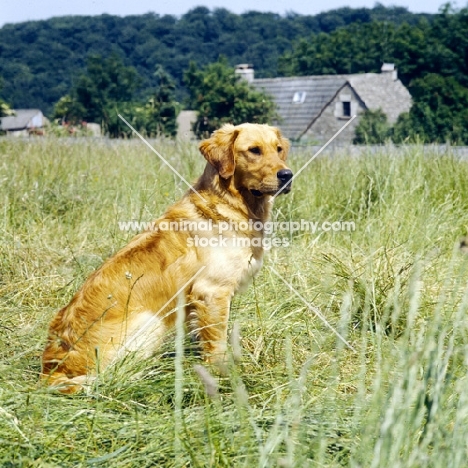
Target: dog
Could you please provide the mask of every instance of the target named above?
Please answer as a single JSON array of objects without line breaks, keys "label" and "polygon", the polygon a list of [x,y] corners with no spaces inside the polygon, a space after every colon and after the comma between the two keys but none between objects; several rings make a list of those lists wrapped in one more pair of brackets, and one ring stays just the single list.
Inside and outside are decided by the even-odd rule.
[{"label": "dog", "polygon": [[65,394],[78,392],[100,371],[112,364],[127,352],[138,351],[149,357],[155,352],[169,330],[175,326],[178,299],[182,294],[184,319],[189,333],[197,342],[206,361],[221,368],[225,361],[228,320],[231,301],[235,293],[247,287],[251,279],[261,268],[264,251],[264,231],[262,227],[270,218],[275,195],[291,191],[293,172],[285,165],[290,144],[277,128],[262,124],[245,123],[237,126],[226,124],[200,143],[199,150],[207,161],[203,174],[182,199],[170,207],[155,223],[155,228],[139,234],[91,275],[68,304],[58,312],[51,322],[42,359],[41,381]]}]

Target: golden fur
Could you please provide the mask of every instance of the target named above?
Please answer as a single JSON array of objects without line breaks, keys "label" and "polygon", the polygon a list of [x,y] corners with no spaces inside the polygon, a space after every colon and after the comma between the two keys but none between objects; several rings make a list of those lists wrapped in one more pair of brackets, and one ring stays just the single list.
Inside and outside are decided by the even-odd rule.
[{"label": "golden fur", "polygon": [[[43,354],[41,379],[65,393],[77,392],[91,375],[96,374],[97,364],[101,371],[128,350],[139,350],[148,355],[155,351],[166,333],[174,324],[178,290],[187,283],[184,289],[186,322],[189,330],[199,342],[206,360],[216,364],[222,364],[226,349],[227,327],[231,299],[261,267],[264,248],[257,242],[251,242],[251,246],[207,247],[196,246],[193,241],[196,235],[218,239],[219,231],[197,231],[193,228],[189,230],[154,230],[141,233],[90,276],[68,304],[57,313],[50,325],[46,346]],[[232,228],[232,223],[245,223],[250,220],[264,223],[269,220],[274,195],[283,187],[285,192],[289,192],[291,172],[285,165],[289,144],[276,128],[267,125],[243,124],[238,126],[225,125],[208,139],[201,142],[199,148],[208,162],[203,174],[194,186],[198,194],[190,191],[155,222],[159,226],[172,222],[190,221],[220,223],[230,223],[231,228],[221,234],[229,240],[243,236],[251,241],[256,238],[263,239],[263,232],[251,228],[240,232]]]}]

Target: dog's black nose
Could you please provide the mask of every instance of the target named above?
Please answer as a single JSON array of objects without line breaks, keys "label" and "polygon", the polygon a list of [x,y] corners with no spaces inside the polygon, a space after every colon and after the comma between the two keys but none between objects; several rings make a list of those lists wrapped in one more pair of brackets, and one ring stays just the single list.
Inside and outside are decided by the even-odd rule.
[{"label": "dog's black nose", "polygon": [[292,171],[289,169],[281,169],[281,170],[277,172],[277,178],[281,181],[281,185],[283,185],[287,183],[292,179],[293,175]]}]

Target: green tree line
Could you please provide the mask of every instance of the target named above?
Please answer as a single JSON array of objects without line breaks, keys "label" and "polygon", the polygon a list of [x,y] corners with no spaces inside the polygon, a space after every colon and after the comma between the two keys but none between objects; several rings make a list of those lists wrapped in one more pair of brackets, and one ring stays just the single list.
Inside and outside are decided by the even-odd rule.
[{"label": "green tree line", "polygon": [[389,138],[396,142],[418,139],[428,142],[468,143],[468,8],[456,10],[448,3],[435,15],[415,15],[399,7],[386,8],[378,4],[372,9],[355,9],[345,8],[314,16],[286,15],[252,12],[237,16],[224,9],[195,8],[180,18],[151,14],[122,18],[106,15],[95,17],[65,17],[5,26],[0,29],[0,75],[5,79],[0,97],[14,107],[38,107],[50,115],[55,102],[55,116],[71,121],[80,119],[101,122],[106,133],[112,136],[124,136],[129,128],[123,128],[117,113],[124,113],[137,128],[147,134],[175,135],[175,117],[182,106],[198,110],[200,115],[194,129],[200,137],[226,121],[248,120],[262,122],[271,120],[274,110],[270,99],[235,78],[232,66],[237,63],[253,63],[258,77],[379,72],[383,62],[396,63],[400,79],[409,89],[413,99],[412,111],[402,115],[392,128],[382,113],[368,111],[356,133],[356,143],[377,143]]},{"label": "green tree line", "polygon": [[174,79],[177,100],[182,101],[188,96],[184,82],[184,74],[192,61],[202,67],[214,62],[223,54],[231,67],[239,63],[254,63],[257,77],[275,77],[278,73],[278,60],[299,38],[322,32],[328,33],[354,23],[365,24],[375,21],[384,21],[390,24],[415,24],[422,16],[431,20],[432,15],[415,15],[400,7],[387,8],[377,4],[373,9],[359,9],[343,8],[312,16],[291,13],[284,16],[271,13],[250,12],[238,15],[223,9],[194,8],[179,18],[169,15],[161,16],[154,13],[122,17],[109,15],[56,17],[43,21],[32,21],[16,24],[7,24],[0,28],[0,75],[5,80],[0,96],[16,108],[39,108],[49,116],[56,102],[73,88],[86,70],[88,57],[93,56],[110,57],[113,53],[120,57],[126,66],[132,66],[142,78],[135,95],[146,99],[148,89],[154,85],[154,72],[159,65]]}]

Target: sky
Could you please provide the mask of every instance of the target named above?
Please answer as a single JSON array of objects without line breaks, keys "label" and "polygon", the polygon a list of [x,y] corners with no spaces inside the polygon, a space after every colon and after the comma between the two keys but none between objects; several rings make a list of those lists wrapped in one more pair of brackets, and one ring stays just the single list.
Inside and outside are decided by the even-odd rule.
[{"label": "sky", "polygon": [[[252,10],[265,12],[269,11],[281,14],[288,12],[313,15],[325,11],[345,6],[354,8],[374,6],[376,0],[234,0],[228,1],[222,0],[82,0],[0,0],[0,27],[6,23],[16,23],[29,20],[47,19],[53,16],[74,15],[98,15],[104,13],[122,16],[154,12],[161,15],[168,14],[180,16],[196,6],[205,6],[211,9],[218,7],[226,8],[234,13],[241,13]],[[436,13],[445,0],[382,0],[379,2],[386,6],[394,5],[406,7],[412,12]]]}]

